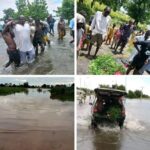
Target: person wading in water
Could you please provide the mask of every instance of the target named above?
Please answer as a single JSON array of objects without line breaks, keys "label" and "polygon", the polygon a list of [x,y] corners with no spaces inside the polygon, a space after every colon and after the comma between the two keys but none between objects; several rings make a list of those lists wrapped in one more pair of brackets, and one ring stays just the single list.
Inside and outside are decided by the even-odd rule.
[{"label": "person wading in water", "polygon": [[15,67],[19,67],[20,63],[20,56],[19,52],[16,47],[16,44],[14,40],[14,34],[12,28],[13,28],[13,24],[12,21],[7,24],[6,25],[2,33],[3,38],[8,47],[7,50],[8,55],[9,57],[9,61],[5,66],[6,68],[13,63],[15,64]]}]

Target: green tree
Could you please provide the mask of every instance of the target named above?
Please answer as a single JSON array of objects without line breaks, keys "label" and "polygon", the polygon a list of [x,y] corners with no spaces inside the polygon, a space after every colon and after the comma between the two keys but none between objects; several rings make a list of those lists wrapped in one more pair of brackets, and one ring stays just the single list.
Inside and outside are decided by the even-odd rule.
[{"label": "green tree", "polygon": [[[91,17],[92,16],[94,15],[96,11],[103,11],[106,6],[106,2],[102,3],[98,2],[98,0],[93,3],[93,7],[91,7],[91,0],[85,0],[84,3],[79,3],[78,1],[77,10],[79,13],[82,9],[83,10],[85,11],[87,15],[86,18],[87,23]],[[127,15],[121,12],[120,13],[120,8],[121,7],[117,6],[118,7],[118,11],[114,11],[112,6],[108,5],[109,6],[112,8],[111,14],[110,15],[112,18],[113,23],[116,23],[121,24],[129,21],[130,20],[130,16]],[[121,4],[125,5],[124,3]]]},{"label": "green tree", "polygon": [[27,88],[28,86],[29,88],[29,83],[27,82],[26,82],[22,85]]},{"label": "green tree", "polygon": [[[120,9],[121,5],[122,7],[124,3],[126,3],[127,0],[92,0],[91,3],[91,7],[94,7],[92,6],[96,3],[94,2],[99,2],[101,5],[102,3],[110,7],[115,11]],[[86,0],[79,0],[79,4],[83,5],[81,4],[86,3]]]},{"label": "green tree", "polygon": [[56,12],[58,16],[62,16],[63,18],[68,20],[68,21],[72,19],[74,16],[74,0],[63,0],[62,5],[62,7],[58,7],[58,11],[56,11]]},{"label": "green tree", "polygon": [[120,85],[114,84],[116,85],[112,85],[112,88],[125,91],[126,89],[124,85]]},{"label": "green tree", "polygon": [[108,85],[101,85],[103,84],[99,85],[100,88],[112,88]]},{"label": "green tree", "polygon": [[125,91],[126,89],[124,85],[119,85],[115,84],[111,86],[109,85],[100,85],[100,88],[111,88]]},{"label": "green tree", "polygon": [[11,9],[4,10],[4,15],[5,13],[4,19],[7,19],[8,17],[12,17],[16,19],[18,17],[21,15],[25,15],[23,16],[28,17],[30,16],[35,19],[39,19],[43,20],[48,17],[48,7],[46,1],[47,0],[35,0],[31,3],[30,4],[29,0],[16,0],[16,2],[17,12],[15,13],[13,9],[9,8]]},{"label": "green tree", "polygon": [[9,9],[4,9],[3,12],[5,15],[4,16],[4,20],[6,20],[10,17],[14,18],[15,16],[15,10],[11,8],[7,8]]},{"label": "green tree", "polygon": [[30,16],[35,19],[42,19],[43,20],[48,17],[48,8],[46,0],[34,0],[34,2],[33,3],[29,3],[29,2],[28,0],[28,5],[27,3],[29,11],[29,15],[27,16]]},{"label": "green tree", "polygon": [[142,91],[138,90],[137,90],[133,93],[135,93],[135,97],[140,98],[141,96],[142,95],[143,95]]},{"label": "green tree", "polygon": [[47,88],[49,86],[45,84],[44,83],[41,87],[43,88]]},{"label": "green tree", "polygon": [[100,1],[98,2],[103,3],[108,6],[112,8],[114,11],[119,10],[120,10],[120,7],[123,6],[126,1],[127,0],[92,0],[95,1]]},{"label": "green tree", "polygon": [[132,99],[133,98],[142,98],[140,97],[145,98],[149,98],[150,96],[143,93],[142,91],[138,90],[133,91],[129,90],[127,96],[127,97]]},{"label": "green tree", "polygon": [[129,90],[127,96],[129,98],[135,98],[135,95],[133,91]]},{"label": "green tree", "polygon": [[28,8],[27,5],[26,0],[16,0],[16,6],[18,11],[17,14],[18,16],[22,15],[27,16],[28,12]]},{"label": "green tree", "polygon": [[150,1],[148,0],[129,0],[131,1],[127,1],[129,2],[127,3],[125,8],[127,9],[129,15],[133,18],[134,18],[137,23],[140,22],[148,23],[147,22],[149,21],[150,17]]},{"label": "green tree", "polygon": [[86,20],[89,20],[92,15],[94,15],[95,11],[94,11],[92,7],[91,9],[91,1],[89,0],[87,0],[86,3],[78,2],[77,5],[77,12],[81,13],[79,12],[82,10],[84,10],[85,11],[87,16],[86,15]]}]

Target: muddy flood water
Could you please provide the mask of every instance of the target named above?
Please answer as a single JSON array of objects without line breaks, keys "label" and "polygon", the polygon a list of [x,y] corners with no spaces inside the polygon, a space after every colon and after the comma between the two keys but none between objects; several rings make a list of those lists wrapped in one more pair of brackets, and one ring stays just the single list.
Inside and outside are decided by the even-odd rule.
[{"label": "muddy flood water", "polygon": [[88,99],[85,104],[78,104],[77,109],[77,114],[78,112],[77,119],[78,126],[77,141],[77,149],[80,150],[149,150],[150,148],[150,116],[149,118],[150,110],[150,100],[139,100],[133,99],[135,100],[126,100],[125,104],[126,110],[126,117],[124,127],[121,131],[118,127],[112,129],[107,127],[102,127],[98,129],[100,130],[94,130],[90,128],[91,111],[91,107],[89,104]]},{"label": "muddy flood water", "polygon": [[[74,44],[71,44],[69,43],[72,39],[69,32],[70,32],[68,28],[66,31],[66,36],[65,36],[63,41],[58,40],[58,33],[56,32],[54,37],[49,35],[51,43],[50,46],[46,46],[45,51],[43,54],[39,54],[39,56],[37,58],[34,63],[27,65],[22,66],[18,68],[14,68],[13,65],[5,69],[4,66],[8,61],[8,56],[6,51],[7,47],[2,37],[0,37],[0,74],[20,74],[18,75],[27,74],[38,74],[36,75],[55,74],[59,75],[62,74],[73,74],[74,72]],[[56,30],[57,24],[56,22],[55,30]],[[40,47],[39,49],[39,53],[40,53]]]},{"label": "muddy flood water", "polygon": [[73,150],[74,144],[74,102],[63,102],[59,100],[54,100],[50,99],[50,94],[47,90],[43,89],[42,92],[37,92],[36,89],[30,89],[28,93],[22,93],[5,96],[0,96],[0,150]]}]

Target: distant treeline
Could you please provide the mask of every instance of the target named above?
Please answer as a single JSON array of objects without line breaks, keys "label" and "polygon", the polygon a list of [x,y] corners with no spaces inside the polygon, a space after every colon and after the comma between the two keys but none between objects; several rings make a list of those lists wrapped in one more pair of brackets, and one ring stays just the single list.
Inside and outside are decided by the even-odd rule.
[{"label": "distant treeline", "polygon": [[[132,98],[130,99],[137,98],[142,98],[140,97],[145,98],[150,98],[150,96],[143,93],[143,91],[139,90],[134,90],[136,91],[129,90],[127,93],[127,98]],[[123,85],[119,85],[115,84],[111,86],[107,85],[100,85],[101,88],[111,88],[121,90],[126,91],[126,87]]]},{"label": "distant treeline", "polygon": [[51,98],[54,99],[61,99],[63,101],[74,101],[74,84],[73,84],[69,86],[65,85],[59,85],[51,86],[50,93],[51,91]]},{"label": "distant treeline", "polygon": [[71,85],[62,85],[64,84],[60,85],[50,85],[46,84],[40,85],[29,85],[29,83],[27,82],[22,83],[24,84],[15,85],[17,84],[8,83],[2,84],[1,82],[0,87],[18,87],[31,88],[49,88],[47,89],[54,88],[56,86],[66,86],[66,87]]},{"label": "distant treeline", "polygon": [[143,93],[142,91],[138,90],[133,91],[129,90],[128,93],[127,97],[132,99],[133,98],[150,98],[150,96]]},{"label": "distant treeline", "polygon": [[22,92],[27,93],[28,93],[28,89],[23,87],[12,87],[14,88],[5,86],[1,87],[0,85],[0,95],[8,95]]},{"label": "distant treeline", "polygon": [[[126,97],[131,99],[138,98],[142,98],[140,97],[145,98],[150,98],[150,96],[145,94],[140,90],[136,90],[134,91],[130,90],[127,92],[127,96]],[[103,88],[109,88],[121,90],[126,91],[126,89],[124,85],[119,85],[115,84],[111,86],[109,85],[101,85],[98,87]],[[84,88],[77,88],[83,91],[88,95],[94,93],[94,90],[93,93],[90,89]]]},{"label": "distant treeline", "polygon": [[27,83],[26,81],[25,83],[17,85],[16,84],[8,83],[4,84],[0,84],[0,87],[18,87],[31,88],[51,88],[51,85],[44,84],[40,86],[38,85],[29,85],[28,81]]},{"label": "distant treeline", "polygon": [[28,93],[28,88],[42,88],[40,87],[45,88],[50,88],[50,84],[49,86],[44,84],[41,86],[37,86],[31,85],[30,86],[28,82],[25,82],[25,83],[17,85],[16,84],[8,83],[2,84],[1,82],[0,87],[0,95],[7,95],[16,93],[25,92],[23,93]]}]

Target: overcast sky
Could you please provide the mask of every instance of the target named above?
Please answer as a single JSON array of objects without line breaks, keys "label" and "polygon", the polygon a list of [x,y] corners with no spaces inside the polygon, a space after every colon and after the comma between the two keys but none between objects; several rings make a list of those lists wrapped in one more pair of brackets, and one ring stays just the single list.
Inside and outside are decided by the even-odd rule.
[{"label": "overcast sky", "polygon": [[18,78],[14,77],[0,77],[0,83],[7,83],[18,84],[22,83],[21,84],[25,82],[27,82],[31,85],[36,85],[49,84],[47,85],[56,84],[69,84],[74,83],[74,79],[70,77],[16,77]]},{"label": "overcast sky", "polygon": [[[16,10],[16,5],[15,4],[16,0],[0,0],[0,18],[2,18],[4,14],[3,15],[3,10],[6,9],[11,8]],[[57,7],[61,6],[62,2],[62,0],[46,0],[48,5],[48,9],[49,13],[53,13],[53,10],[57,10]],[[35,0],[29,0],[29,2],[33,2]]]},{"label": "overcast sky", "polygon": [[109,85],[116,84],[121,85],[121,84],[126,86],[127,91],[130,90],[134,90],[138,89],[139,90],[143,89],[143,92],[146,94],[150,95],[150,77],[146,76],[95,76],[90,77],[84,76],[86,77],[78,77],[76,80],[76,86],[79,87],[85,87],[90,89],[94,89],[98,87],[99,87],[100,84],[104,84]]}]

